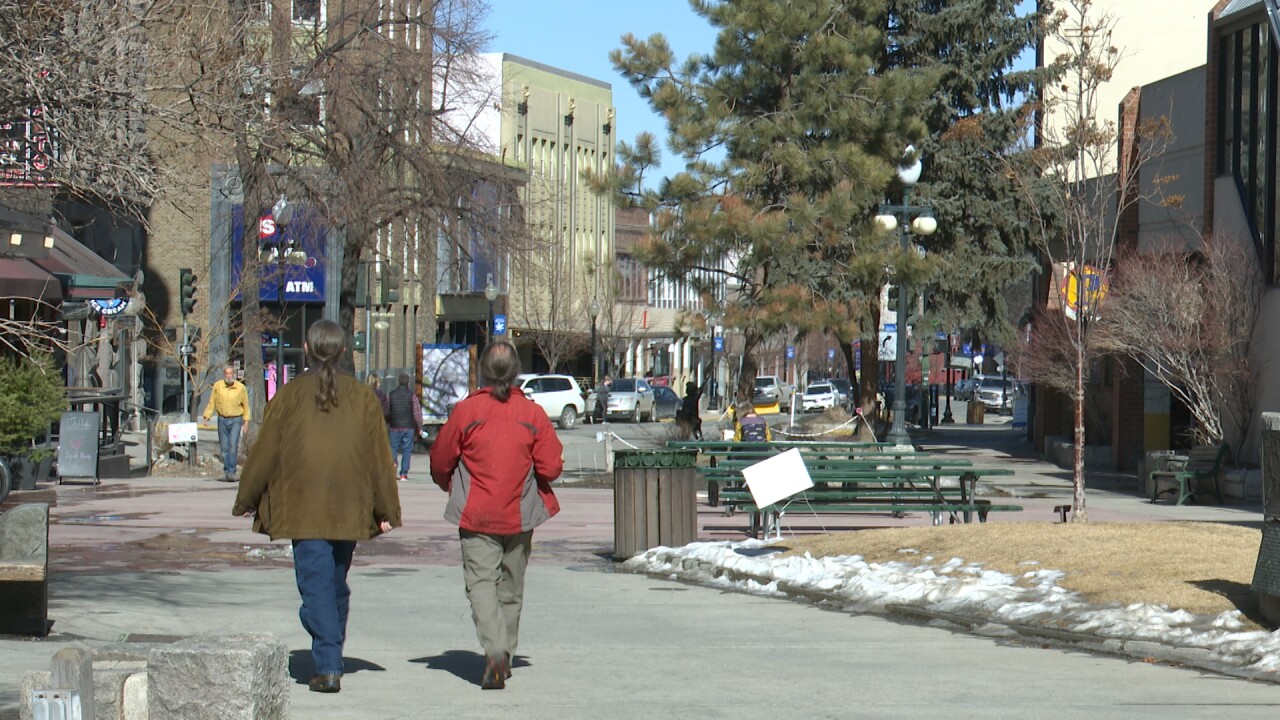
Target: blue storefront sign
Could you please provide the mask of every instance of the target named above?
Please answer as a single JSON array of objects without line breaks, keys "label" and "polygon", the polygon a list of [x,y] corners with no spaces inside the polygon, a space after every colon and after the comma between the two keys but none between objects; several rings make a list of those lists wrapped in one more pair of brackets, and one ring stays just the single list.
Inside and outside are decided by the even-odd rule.
[{"label": "blue storefront sign", "polygon": [[[326,287],[326,230],[318,213],[308,208],[295,206],[291,223],[282,229],[268,212],[255,219],[248,243],[250,252],[259,253],[259,298],[260,302],[324,303]],[[245,236],[244,206],[234,206],[232,222],[232,280],[235,299],[241,300],[241,278],[244,266]],[[286,257],[282,250],[290,248],[294,251],[294,257]]]}]

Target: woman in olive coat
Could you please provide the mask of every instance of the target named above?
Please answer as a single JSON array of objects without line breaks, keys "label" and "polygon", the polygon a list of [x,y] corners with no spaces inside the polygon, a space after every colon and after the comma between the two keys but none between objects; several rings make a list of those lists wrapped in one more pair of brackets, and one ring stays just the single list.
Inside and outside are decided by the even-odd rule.
[{"label": "woman in olive coat", "polygon": [[233,515],[254,517],[254,530],[276,538],[292,538],[296,579],[302,602],[299,618],[311,637],[316,673],[308,685],[315,692],[339,692],[343,669],[342,656],[350,594],[347,575],[357,541],[370,539],[401,525],[401,511],[381,404],[368,386],[337,370],[347,337],[338,324],[323,319],[310,326],[304,347],[312,369],[285,385],[268,404],[258,437],[242,472]]}]

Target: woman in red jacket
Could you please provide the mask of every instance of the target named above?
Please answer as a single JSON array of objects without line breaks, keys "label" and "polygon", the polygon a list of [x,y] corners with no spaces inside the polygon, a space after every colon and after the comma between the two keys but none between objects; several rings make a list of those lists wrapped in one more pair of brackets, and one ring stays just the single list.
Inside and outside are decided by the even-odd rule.
[{"label": "woman in red jacket", "polygon": [[524,581],[533,529],[560,510],[549,484],[561,475],[563,448],[544,410],[518,392],[512,393],[512,384],[520,370],[517,351],[509,342],[490,343],[480,358],[480,372],[488,384],[455,406],[430,452],[432,480],[449,494],[444,518],[459,525],[465,584],[480,642],[487,658],[481,685],[483,689],[503,689],[517,645]]}]

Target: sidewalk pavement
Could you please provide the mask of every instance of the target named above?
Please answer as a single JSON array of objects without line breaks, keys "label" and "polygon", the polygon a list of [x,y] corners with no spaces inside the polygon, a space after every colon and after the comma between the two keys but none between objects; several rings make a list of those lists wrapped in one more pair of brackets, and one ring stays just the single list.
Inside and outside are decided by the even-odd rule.
[{"label": "sidewalk pavement", "polygon": [[[156,477],[48,487],[36,493],[56,496],[51,528],[50,635],[46,640],[0,639],[0,718],[17,718],[17,686],[23,671],[46,668],[55,651],[74,643],[101,644],[145,636],[271,631],[291,648],[293,718],[488,717],[516,712],[524,718],[738,717],[763,713],[778,718],[1022,717],[1047,711],[1056,717],[1216,717],[1230,704],[1233,717],[1272,717],[1280,697],[1270,685],[1109,658],[1032,648],[758,597],[710,590],[620,572],[612,559],[612,492],[561,486],[562,513],[537,531],[515,676],[501,693],[477,689],[482,663],[462,585],[456,529],[442,520],[445,496],[427,479],[425,458],[418,456],[409,482],[399,484],[406,527],[359,546],[352,576],[353,603],[343,691],[335,696],[308,693],[309,642],[297,619],[297,598],[286,541],[274,543],[249,531],[249,520],[230,516],[236,486],[201,479]],[[991,425],[935,431],[916,440],[931,450],[969,456],[1017,471],[998,485],[1027,511],[992,515],[992,521],[1055,521],[1052,505],[1070,501],[1070,473],[1035,459],[1007,428]],[[1199,520],[1260,524],[1259,506],[1154,506],[1131,491],[1133,475],[1089,473],[1091,520]],[[699,504],[700,539],[742,539],[748,521]],[[830,530],[929,523],[921,514],[905,517],[841,516]],[[792,516],[790,532],[822,531],[821,525]],[[11,502],[37,499],[17,492]]]}]

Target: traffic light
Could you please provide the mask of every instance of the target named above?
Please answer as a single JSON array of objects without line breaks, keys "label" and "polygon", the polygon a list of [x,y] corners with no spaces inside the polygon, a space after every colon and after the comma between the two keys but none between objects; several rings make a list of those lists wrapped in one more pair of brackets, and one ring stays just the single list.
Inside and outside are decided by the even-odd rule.
[{"label": "traffic light", "polygon": [[354,307],[361,308],[366,307],[369,303],[370,298],[369,283],[370,283],[369,270],[365,261],[361,261],[358,266],[355,294],[353,301]]},{"label": "traffic light", "polygon": [[381,305],[387,305],[398,302],[400,299],[401,275],[401,269],[393,266],[389,263],[384,262],[382,267],[381,290]]},{"label": "traffic light", "polygon": [[364,331],[354,333],[352,348],[354,352],[364,352],[367,348],[367,335]]},{"label": "traffic light", "polygon": [[182,268],[180,271],[180,306],[183,317],[186,317],[194,311],[196,301],[195,297],[196,293],[196,277],[190,268]]},{"label": "traffic light", "polygon": [[891,284],[887,286],[887,310],[897,313],[898,309],[898,287]]}]

